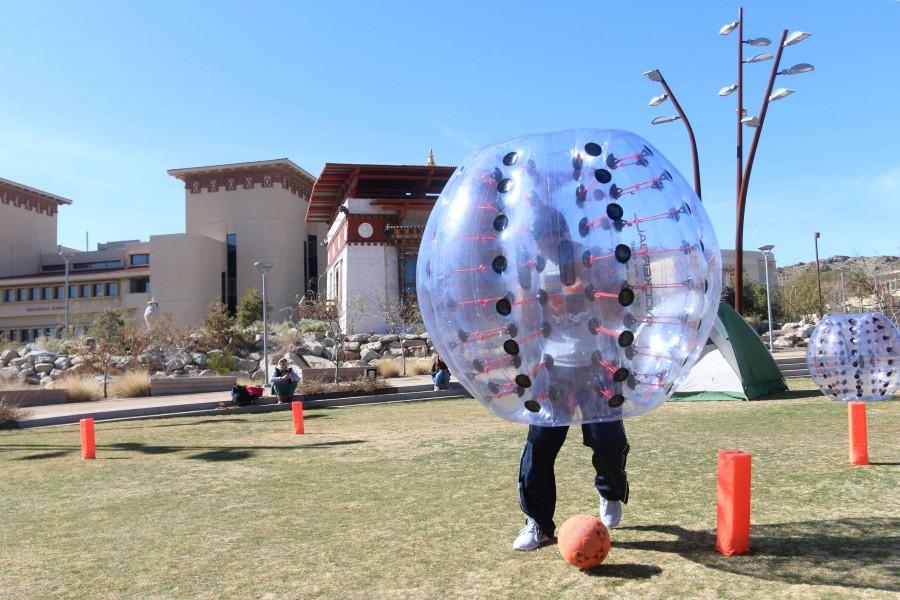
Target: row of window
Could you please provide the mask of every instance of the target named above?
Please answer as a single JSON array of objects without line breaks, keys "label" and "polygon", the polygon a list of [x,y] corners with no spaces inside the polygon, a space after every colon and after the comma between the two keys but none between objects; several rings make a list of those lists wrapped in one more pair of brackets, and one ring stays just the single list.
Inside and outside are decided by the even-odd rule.
[{"label": "row of window", "polygon": [[[7,303],[48,301],[65,299],[65,285],[56,285],[54,286],[10,288],[0,289],[0,302]],[[111,297],[118,297],[120,293],[118,281],[69,285],[69,299],[79,299]],[[149,276],[129,279],[129,293],[149,293],[150,287]]]},{"label": "row of window", "polygon": [[[63,335],[63,327],[52,327],[50,328],[3,329],[0,329],[0,340],[10,342],[20,342],[25,343],[35,341],[38,337],[53,338],[61,338]],[[72,326],[72,332],[76,337],[86,335],[88,331],[88,326]]]},{"label": "row of window", "polygon": [[[71,271],[79,271],[105,269],[122,268],[123,264],[123,260],[114,260],[83,262],[71,263]],[[130,266],[145,266],[150,264],[150,256],[147,252],[140,254],[134,254],[129,256]],[[45,272],[65,271],[65,263],[59,264],[44,265],[41,269]]]}]

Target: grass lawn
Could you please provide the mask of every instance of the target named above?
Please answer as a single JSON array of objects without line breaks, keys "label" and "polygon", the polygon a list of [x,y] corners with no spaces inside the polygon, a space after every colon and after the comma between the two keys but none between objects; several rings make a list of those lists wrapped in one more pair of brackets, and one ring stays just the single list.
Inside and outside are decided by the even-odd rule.
[{"label": "grass lawn", "polygon": [[[669,403],[652,414],[626,422],[632,450],[629,461],[632,495],[621,529],[612,530],[613,548],[604,565],[584,573],[564,563],[554,545],[529,554],[513,553],[510,543],[524,520],[517,505],[517,469],[525,428],[496,419],[472,399],[308,411],[305,436],[291,435],[290,412],[97,424],[98,461],[81,461],[77,426],[0,432],[0,597],[19,600],[53,598],[705,598],[898,598],[900,590],[900,402],[869,405],[870,467],[847,465],[847,408],[813,393],[807,379],[778,401]],[[753,523],[751,555],[727,558],[714,552],[716,451],[734,448],[753,453]],[[574,429],[557,462],[559,497],[557,520],[598,510],[589,452]]]}]

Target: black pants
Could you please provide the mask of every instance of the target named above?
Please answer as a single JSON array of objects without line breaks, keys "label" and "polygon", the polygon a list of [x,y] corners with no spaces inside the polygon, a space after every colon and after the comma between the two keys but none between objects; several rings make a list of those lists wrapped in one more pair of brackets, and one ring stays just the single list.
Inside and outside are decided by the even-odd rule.
[{"label": "black pants", "polygon": [[[556,488],[554,465],[557,456],[565,440],[569,426],[541,427],[531,425],[520,462],[519,481],[519,496],[521,509],[535,521],[545,534],[552,536],[556,528],[553,519],[556,503]],[[593,450],[592,462],[596,472],[595,485],[601,496],[608,500],[617,500],[627,503],[629,491],[626,470],[626,461],[629,448],[622,420],[609,422],[582,424],[583,444]]]}]

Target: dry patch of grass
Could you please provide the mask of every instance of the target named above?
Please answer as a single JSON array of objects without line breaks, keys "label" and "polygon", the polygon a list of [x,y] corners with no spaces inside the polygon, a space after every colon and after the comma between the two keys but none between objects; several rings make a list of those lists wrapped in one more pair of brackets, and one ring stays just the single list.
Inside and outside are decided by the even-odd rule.
[{"label": "dry patch of grass", "polygon": [[[883,402],[868,406],[871,467],[847,465],[846,408],[812,392],[804,397],[778,401],[673,403],[626,423],[632,449],[629,459],[631,493],[622,528],[612,530],[612,550],[604,565],[586,573],[566,565],[553,545],[532,553],[514,553],[509,546],[523,520],[517,504],[516,473],[526,428],[495,418],[471,399],[307,411],[306,436],[293,436],[289,412],[97,424],[98,461],[80,461],[77,426],[0,433],[0,470],[7,485],[0,496],[0,565],[4,595],[19,598],[145,597],[150,598],[752,598],[896,598],[900,590],[897,491],[900,480],[900,402]],[[753,454],[753,525],[750,555],[726,558],[714,552],[716,452],[731,447]],[[558,523],[575,513],[595,513],[598,505],[589,453],[574,426],[557,460]],[[265,560],[300,555],[302,560],[276,560],[277,568],[245,568],[236,556]]]},{"label": "dry patch of grass", "polygon": [[[384,378],[390,378],[402,376],[403,372],[403,363],[401,358],[389,358],[376,361],[375,365],[378,369],[379,375]],[[407,375],[417,375],[430,374],[433,361],[431,358],[417,358],[407,357],[406,362],[406,371]]]},{"label": "dry patch of grass", "polygon": [[0,428],[16,423],[20,419],[28,415],[28,413],[20,408],[17,402],[8,400],[4,398],[0,390]]},{"label": "dry patch of grass", "polygon": [[108,392],[111,397],[120,398],[124,398],[145,397],[150,395],[150,381],[148,372],[141,370],[130,371],[112,378],[108,385]]},{"label": "dry patch of grass", "polygon": [[100,400],[103,395],[102,383],[98,382],[93,375],[75,375],[73,376],[64,377],[53,384],[58,389],[64,389],[66,396],[66,402],[84,402]]}]

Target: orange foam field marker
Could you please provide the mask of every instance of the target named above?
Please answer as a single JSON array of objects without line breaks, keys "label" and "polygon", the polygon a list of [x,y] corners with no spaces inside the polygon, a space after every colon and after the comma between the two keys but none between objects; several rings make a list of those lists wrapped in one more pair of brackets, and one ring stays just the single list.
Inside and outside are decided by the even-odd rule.
[{"label": "orange foam field marker", "polygon": [[717,503],[717,521],[716,550],[727,556],[747,553],[749,549],[750,525],[751,471],[751,455],[738,450],[722,450],[718,454]]},{"label": "orange foam field marker", "polygon": [[294,431],[296,435],[304,434],[303,406],[302,401],[292,401],[292,408]]},{"label": "orange foam field marker", "polygon": [[96,452],[94,428],[94,422],[93,418],[80,419],[81,444],[82,452],[82,458],[86,460],[95,459],[96,457]]},{"label": "orange foam field marker", "polygon": [[866,406],[864,402],[848,402],[849,430],[849,459],[851,464],[856,465],[868,465],[869,463],[867,444],[867,433]]}]

